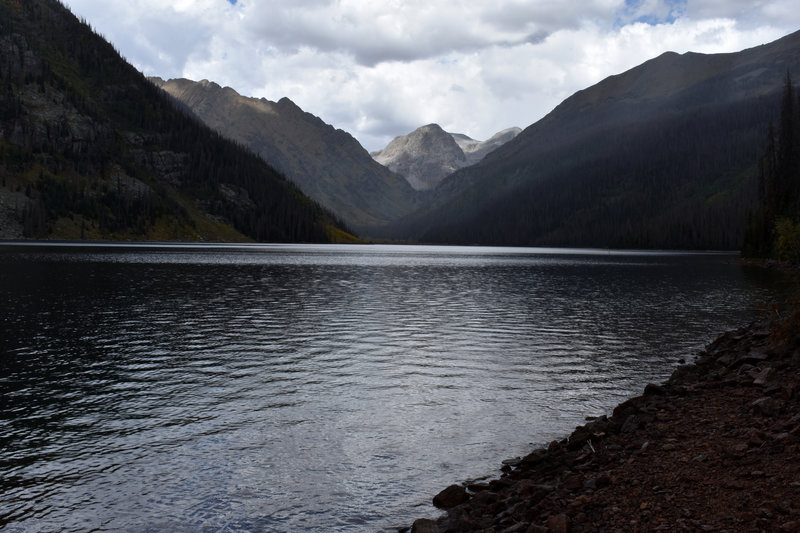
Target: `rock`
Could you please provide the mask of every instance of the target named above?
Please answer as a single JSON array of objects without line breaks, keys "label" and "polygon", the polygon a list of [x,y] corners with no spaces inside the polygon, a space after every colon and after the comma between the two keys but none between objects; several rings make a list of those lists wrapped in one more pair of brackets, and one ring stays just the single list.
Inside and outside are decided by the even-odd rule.
[{"label": "rock", "polygon": [[772,373],[773,373],[773,369],[770,367],[766,367],[756,374],[754,378],[753,384],[760,386],[766,385],[769,381]]},{"label": "rock", "polygon": [[635,415],[629,415],[626,419],[622,426],[620,430],[623,433],[632,433],[636,431],[639,427],[640,423],[640,419]]},{"label": "rock", "polygon": [[753,428],[748,432],[747,437],[747,444],[752,447],[758,447],[764,444],[765,437],[762,433],[757,430]]},{"label": "rock", "polygon": [[613,482],[612,478],[607,474],[602,474],[596,478],[595,483],[596,488],[601,488],[605,487],[610,486]]},{"label": "rock", "polygon": [[499,501],[499,497],[496,493],[488,492],[484,491],[479,493],[472,497],[471,502],[471,506],[480,508],[484,507],[489,507],[495,505]]},{"label": "rock", "polygon": [[489,490],[491,485],[487,482],[473,482],[466,486],[468,490],[475,493]]},{"label": "rock", "polygon": [[465,532],[479,530],[480,526],[474,521],[464,514],[460,514],[456,516],[452,516],[448,514],[445,518],[440,520],[440,530],[448,533],[455,532]]},{"label": "rock", "polygon": [[490,486],[489,490],[496,492],[500,491],[513,485],[514,481],[506,477],[501,477],[501,478],[490,481]]},{"label": "rock", "polygon": [[521,462],[521,467],[525,468],[529,468],[534,466],[534,465],[538,464],[544,460],[546,456],[546,452],[542,451],[534,451],[523,458]]},{"label": "rock", "polygon": [[644,393],[645,396],[653,395],[657,395],[661,396],[666,395],[667,391],[664,387],[656,384],[651,383],[645,386]]},{"label": "rock", "polygon": [[633,414],[637,413],[640,409],[640,405],[642,401],[640,397],[636,397],[627,400],[620,404],[614,408],[612,416],[617,417],[626,417]]},{"label": "rock", "polygon": [[744,443],[737,443],[733,448],[733,453],[737,455],[743,454],[747,451],[749,447],[748,444]]},{"label": "rock", "polygon": [[518,523],[507,528],[503,529],[501,533],[522,533],[527,531],[529,524],[525,523]]},{"label": "rock", "polygon": [[774,417],[779,414],[783,406],[783,402],[772,397],[765,396],[754,401],[751,405],[752,408],[755,413],[767,417]]},{"label": "rock", "polygon": [[443,490],[433,498],[433,505],[438,508],[445,510],[450,509],[468,501],[470,497],[465,488],[458,485],[451,485]]},{"label": "rock", "polygon": [[567,477],[564,481],[563,486],[566,490],[573,492],[581,489],[584,485],[584,480],[582,476],[578,474],[572,474]]},{"label": "rock", "polygon": [[526,533],[548,533],[548,530],[549,531],[547,527],[535,524],[533,524],[529,526],[529,527],[526,531]]},{"label": "rock", "polygon": [[422,518],[424,519],[419,519],[414,522],[411,529],[411,533],[440,533],[440,530],[436,522],[432,520]]},{"label": "rock", "polygon": [[746,354],[739,356],[730,366],[733,368],[746,364],[756,365],[768,359],[769,357],[767,354],[753,350],[751,350]]},{"label": "rock", "polygon": [[582,426],[577,427],[573,432],[568,439],[568,449],[573,450],[579,450],[589,441],[593,440],[596,442],[606,436],[605,432],[609,427],[610,423],[607,417],[605,415],[598,417],[592,417],[592,421]]},{"label": "rock", "polygon": [[771,440],[772,440],[776,442],[785,442],[789,439],[790,435],[788,432],[782,432],[778,433],[775,433],[770,436]]},{"label": "rock", "polygon": [[727,352],[717,358],[717,362],[722,365],[726,366],[730,366],[736,359],[736,354],[732,352]]},{"label": "rock", "polygon": [[[690,364],[688,365],[680,366],[672,374],[668,381],[670,384],[677,385],[688,385],[698,382],[700,375],[700,368],[694,365]],[[614,413],[616,415],[616,409]]]},{"label": "rock", "polygon": [[570,527],[570,521],[566,514],[560,514],[551,517],[547,520],[546,524],[549,530],[553,533],[569,533]]},{"label": "rock", "polygon": [[577,450],[583,447],[588,440],[592,437],[592,432],[585,427],[578,427],[570,436],[568,440],[568,449],[573,450]]}]

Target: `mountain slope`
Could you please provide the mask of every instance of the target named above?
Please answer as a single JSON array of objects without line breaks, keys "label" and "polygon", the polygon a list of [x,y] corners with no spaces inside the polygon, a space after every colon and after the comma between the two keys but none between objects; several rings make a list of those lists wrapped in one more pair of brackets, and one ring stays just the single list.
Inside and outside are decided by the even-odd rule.
[{"label": "mountain slope", "polygon": [[352,136],[325,123],[317,117],[302,110],[287,98],[274,102],[264,99],[246,98],[230,88],[223,88],[215,83],[206,81],[196,82],[184,79],[162,80],[157,77],[150,80],[187,107],[209,126],[223,135],[245,145],[283,173],[311,197],[333,211],[350,226],[362,232],[375,233],[376,229],[411,212],[416,206],[416,194],[404,180],[373,160],[366,151]]},{"label": "mountain slope", "polygon": [[465,135],[447,133],[437,124],[428,124],[406,135],[399,136],[392,140],[386,148],[371,154],[376,161],[404,177],[415,190],[426,191],[435,188],[443,179],[457,170],[476,163],[492,151],[514,138],[521,130],[517,128],[509,128],[498,133],[486,141],[477,141]]},{"label": "mountain slope", "polygon": [[208,129],[176,105],[119,56],[113,47],[70,13],[68,9],[55,0],[0,0],[0,176],[0,219],[5,237],[197,240],[328,241],[332,235],[342,235],[332,217],[259,158]]},{"label": "mountain slope", "polygon": [[738,249],[746,213],[755,201],[755,164],[769,121],[775,117],[786,73],[800,71],[800,31],[776,42],[737,53],[711,55],[666,53],[620,75],[613,76],[568,98],[549,114],[479,162],[448,177],[431,195],[425,208],[396,227],[396,236],[438,242],[484,243],[522,245],[573,245],[588,246]]},{"label": "mountain slope", "polygon": [[469,165],[475,164],[482,160],[486,155],[515,138],[522,130],[517,127],[513,127],[500,131],[485,141],[478,141],[462,134],[451,133],[451,135],[465,154]]}]

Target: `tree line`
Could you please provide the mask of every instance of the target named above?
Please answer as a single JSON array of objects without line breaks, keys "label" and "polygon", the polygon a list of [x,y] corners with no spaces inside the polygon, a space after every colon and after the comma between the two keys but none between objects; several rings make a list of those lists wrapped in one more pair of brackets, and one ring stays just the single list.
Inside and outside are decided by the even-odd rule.
[{"label": "tree line", "polygon": [[742,255],[748,257],[780,259],[796,263],[800,262],[800,99],[792,81],[791,74],[787,72],[781,100],[781,107],[777,125],[770,123],[766,137],[765,147],[758,166],[758,206],[747,214],[747,228],[742,248]]}]

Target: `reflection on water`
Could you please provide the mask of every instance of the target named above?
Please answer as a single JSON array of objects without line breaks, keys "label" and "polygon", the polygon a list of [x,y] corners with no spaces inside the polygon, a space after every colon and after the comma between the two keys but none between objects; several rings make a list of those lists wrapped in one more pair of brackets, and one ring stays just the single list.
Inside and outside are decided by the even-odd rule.
[{"label": "reflection on water", "polygon": [[731,263],[731,256],[518,249],[314,246],[136,246],[76,247],[0,246],[0,323],[0,525],[11,531],[62,530],[143,530],[371,531],[406,524],[415,517],[436,514],[427,504],[434,493],[452,482],[494,473],[500,461],[567,433],[587,415],[605,412],[649,381],[665,379],[676,365],[720,332],[750,319],[755,301],[769,298],[771,285]]}]

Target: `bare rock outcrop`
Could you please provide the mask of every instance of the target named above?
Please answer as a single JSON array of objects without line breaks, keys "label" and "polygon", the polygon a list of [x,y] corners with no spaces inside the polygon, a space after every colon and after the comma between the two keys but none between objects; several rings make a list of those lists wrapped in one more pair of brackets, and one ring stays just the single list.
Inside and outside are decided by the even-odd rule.
[{"label": "bare rock outcrop", "polygon": [[434,189],[441,181],[457,170],[475,164],[492,151],[514,138],[521,130],[517,128],[509,128],[498,133],[486,141],[477,141],[463,134],[453,134],[446,132],[437,124],[431,124],[421,127],[407,135],[399,136],[392,140],[385,149],[370,153],[375,160],[405,178],[414,189],[422,191]]}]

